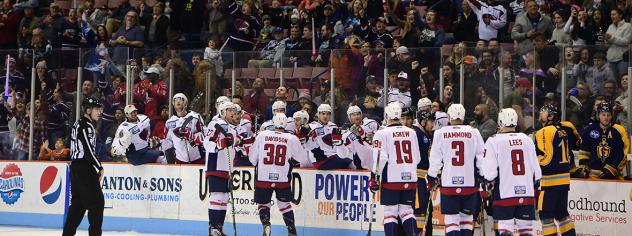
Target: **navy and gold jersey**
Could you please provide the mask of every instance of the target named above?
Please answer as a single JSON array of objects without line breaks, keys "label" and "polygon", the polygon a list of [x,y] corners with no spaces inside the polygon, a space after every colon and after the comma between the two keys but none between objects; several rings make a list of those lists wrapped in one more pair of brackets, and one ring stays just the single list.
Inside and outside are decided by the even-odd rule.
[{"label": "navy and gold jersey", "polygon": [[605,171],[609,171],[614,177],[621,177],[620,173],[625,168],[626,162],[626,156],[629,152],[630,142],[628,134],[623,126],[615,124],[605,129],[601,128],[599,123],[592,123],[582,132],[582,142],[578,156],[579,158],[580,167],[584,167],[590,169],[590,177],[598,177]]},{"label": "navy and gold jersey", "polygon": [[568,139],[569,158],[570,166],[571,164],[570,171],[571,173],[575,171],[575,157],[573,152],[571,151],[578,151],[581,144],[582,139],[581,136],[574,125],[571,122],[567,121],[563,121],[559,123],[559,128],[565,131],[567,135]]},{"label": "navy and gold jersey", "polygon": [[421,179],[426,179],[427,171],[429,167],[429,157],[430,149],[432,142],[432,135],[425,134],[419,127],[413,126],[413,128],[416,132],[419,145],[420,155],[420,161],[417,166],[417,176]]},{"label": "navy and gold jersey", "polygon": [[536,132],[536,151],[542,172],[541,188],[545,189],[550,188],[569,189],[570,179],[570,175],[569,173],[571,165],[569,155],[570,151],[568,138],[569,134],[562,128],[558,125],[549,125],[544,127]]}]

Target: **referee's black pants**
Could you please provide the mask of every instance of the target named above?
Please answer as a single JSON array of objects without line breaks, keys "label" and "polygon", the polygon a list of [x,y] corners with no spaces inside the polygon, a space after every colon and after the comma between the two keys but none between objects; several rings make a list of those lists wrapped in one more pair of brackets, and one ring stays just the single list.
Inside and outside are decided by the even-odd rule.
[{"label": "referee's black pants", "polygon": [[102,226],[104,206],[104,200],[103,193],[100,186],[98,173],[92,165],[80,160],[74,160],[70,166],[71,195],[72,197],[63,231],[63,236],[70,236],[75,235],[77,229],[81,222],[86,211],[88,211],[89,231],[89,236],[100,236],[102,233]]}]

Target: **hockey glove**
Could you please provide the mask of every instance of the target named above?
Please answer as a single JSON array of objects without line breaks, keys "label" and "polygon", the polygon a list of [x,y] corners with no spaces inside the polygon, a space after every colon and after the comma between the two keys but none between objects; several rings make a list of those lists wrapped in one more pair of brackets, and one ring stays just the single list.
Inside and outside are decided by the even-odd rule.
[{"label": "hockey glove", "polygon": [[193,136],[190,129],[188,128],[184,128],[176,127],[173,132],[176,137],[189,141],[191,141]]},{"label": "hockey glove", "polygon": [[159,147],[160,147],[161,144],[159,138],[155,136],[154,136],[149,139],[149,145],[150,149],[155,149]]},{"label": "hockey glove", "polygon": [[437,189],[439,187],[440,183],[438,178],[433,177],[429,175],[427,175],[426,179],[427,185],[427,187],[426,185],[428,191],[433,191]]},{"label": "hockey glove", "polygon": [[228,136],[221,138],[218,143],[218,147],[219,149],[223,149],[227,147],[232,146],[234,142],[234,137],[233,139],[232,135],[228,135]]},{"label": "hockey glove", "polygon": [[380,185],[377,181],[375,177],[371,177],[370,180],[369,184],[369,188],[372,193],[374,193],[379,190],[380,186]]},{"label": "hockey glove", "polygon": [[576,178],[587,178],[589,174],[590,171],[585,167],[578,167],[575,172],[571,175],[571,177]]},{"label": "hockey glove", "polygon": [[483,180],[480,184],[479,190],[479,194],[482,199],[488,199],[492,196],[493,182],[488,181],[484,179]]},{"label": "hockey glove", "polygon": [[609,170],[605,168],[602,170],[602,174],[600,175],[600,179],[616,179],[616,176]]},{"label": "hockey glove", "polygon": [[343,144],[342,139],[342,133],[340,129],[338,128],[334,128],[331,135],[332,142],[333,146],[339,146]]},{"label": "hockey glove", "polygon": [[534,190],[535,198],[538,199],[539,199],[539,196],[541,192],[541,181],[542,180],[538,179],[536,181],[535,179],[534,186]]}]

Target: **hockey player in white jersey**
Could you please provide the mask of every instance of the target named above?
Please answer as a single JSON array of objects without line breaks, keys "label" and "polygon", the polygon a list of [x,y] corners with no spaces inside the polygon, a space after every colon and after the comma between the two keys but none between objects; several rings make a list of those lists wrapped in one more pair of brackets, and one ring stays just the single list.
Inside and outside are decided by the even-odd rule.
[{"label": "hockey player in white jersey", "polygon": [[402,225],[406,236],[411,236],[416,235],[416,222],[413,208],[415,203],[417,183],[416,170],[417,165],[420,160],[418,139],[414,130],[401,125],[400,121],[402,110],[401,105],[397,102],[391,102],[385,109],[387,123],[387,127],[376,132],[373,141],[374,168],[370,182],[370,187],[371,191],[375,191],[380,190],[380,204],[384,206],[384,230],[386,236],[398,235],[398,217],[401,219]]},{"label": "hockey player in white jersey", "polygon": [[235,108],[235,114],[232,120],[231,125],[235,130],[240,141],[236,147],[235,162],[235,166],[253,166],[248,159],[248,153],[250,148],[254,142],[254,133],[252,130],[252,125],[251,121],[243,117],[243,112],[241,108],[238,104],[234,104]]},{"label": "hockey player in white jersey", "polygon": [[[126,120],[120,124],[116,132],[112,146],[113,153],[119,156],[126,156],[130,164],[137,165],[156,162],[161,152],[149,148],[149,136],[151,132],[150,124],[150,120],[146,115],[138,114],[138,110],[132,104],[125,106],[124,111],[126,116]],[[127,146],[121,145],[127,142]],[[121,140],[122,139],[129,139],[129,141]]]},{"label": "hockey player in white jersey", "polygon": [[[351,124],[349,130],[344,133],[342,137],[343,141],[343,148],[349,150],[353,158],[353,162],[357,169],[363,169],[370,170],[373,162],[372,157],[372,140],[375,133],[379,129],[379,124],[375,120],[363,117],[362,111],[359,107],[354,105],[349,107],[347,110],[347,116]],[[340,152],[343,152],[339,149]]]},{"label": "hockey player in white jersey", "polygon": [[309,126],[311,131],[305,147],[310,151],[310,158],[314,167],[321,170],[342,169],[354,169],[355,167],[352,162],[352,159],[348,158],[340,157],[336,151],[336,146],[340,146],[343,144],[342,137],[342,131],[337,125],[330,121],[332,110],[331,106],[328,104],[321,104],[317,110],[317,121],[311,122]]},{"label": "hockey player in white jersey", "polygon": [[302,159],[306,159],[305,151],[296,136],[285,132],[287,117],[282,113],[276,113],[272,120],[275,127],[274,131],[266,130],[262,131],[257,135],[256,140],[252,147],[249,157],[250,161],[256,166],[256,175],[254,200],[258,205],[259,217],[263,226],[263,236],[271,236],[270,211],[272,194],[275,193],[277,199],[276,204],[283,216],[283,219],[288,229],[288,235],[296,235],[295,221],[291,203],[293,198],[290,186],[291,176],[291,167],[290,160],[292,159],[298,162],[302,162]]},{"label": "hockey player in white jersey", "polygon": [[176,93],[172,100],[176,114],[167,120],[165,127],[167,130],[167,134],[161,145],[162,149],[168,155],[175,155],[175,163],[180,164],[204,164],[204,158],[203,158],[204,152],[200,145],[203,134],[204,121],[200,115],[196,112],[188,110],[188,99],[183,93]]},{"label": "hockey player in white jersey", "polygon": [[[418,100],[417,105],[417,113],[422,112],[430,112],[431,110],[432,101],[429,98],[425,97]],[[413,123],[414,126],[422,128],[419,125],[420,123],[416,117]]]},{"label": "hockey player in white jersey", "polygon": [[225,102],[229,102],[232,100],[226,96],[220,96],[216,99],[215,104],[215,108],[217,112],[217,114],[216,115],[212,117],[211,122],[212,122],[216,121],[220,119],[219,110],[219,105]]},{"label": "hockey player in white jersey", "polygon": [[[305,153],[305,157],[309,157],[310,152],[306,148],[308,136],[310,133],[309,118],[309,114],[303,110],[299,110],[293,114],[293,118],[295,122],[296,127],[293,133],[298,138],[304,149],[303,150]],[[301,159],[300,166],[305,167],[313,167],[312,163],[309,158]]]},{"label": "hockey player in white jersey", "polygon": [[438,185],[439,171],[443,172],[440,178],[441,210],[445,217],[446,235],[473,235],[473,216],[477,211],[479,204],[476,169],[480,172],[482,167],[483,149],[484,143],[479,131],[463,123],[465,116],[465,108],[460,104],[453,104],[448,109],[448,115],[450,124],[434,132],[430,155],[428,175],[427,176],[428,188],[432,189]]},{"label": "hockey player in white jersey", "polygon": [[223,230],[224,220],[226,215],[230,189],[232,186],[229,181],[231,174],[235,151],[235,143],[239,141],[236,131],[229,124],[235,114],[235,105],[231,102],[225,102],[219,105],[219,119],[214,122],[206,128],[203,144],[206,151],[206,165],[205,169],[210,191],[208,212],[209,220],[209,235],[224,235]]},{"label": "hockey player in white jersey", "polygon": [[[278,113],[282,113],[285,114],[287,110],[287,103],[282,101],[275,101],[272,106],[272,111],[273,115]],[[295,126],[294,119],[290,117],[287,118],[286,131],[289,132],[293,132],[296,127]],[[272,120],[269,120],[264,122],[261,126],[261,130],[273,130],[275,129]]]},{"label": "hockey player in white jersey", "polygon": [[483,163],[483,173],[485,180],[494,186],[492,194],[493,198],[493,219],[498,222],[498,231],[501,236],[512,236],[514,231],[518,231],[521,236],[533,235],[532,222],[535,218],[535,186],[538,186],[542,175],[532,139],[523,133],[516,132],[515,128],[517,124],[518,117],[516,112],[511,108],[505,108],[499,114],[499,133],[486,140]]}]

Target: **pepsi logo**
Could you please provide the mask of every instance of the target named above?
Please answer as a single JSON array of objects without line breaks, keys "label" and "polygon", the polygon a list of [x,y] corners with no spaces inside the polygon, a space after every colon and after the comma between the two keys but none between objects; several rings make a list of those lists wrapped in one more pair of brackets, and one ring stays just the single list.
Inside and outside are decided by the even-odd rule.
[{"label": "pepsi logo", "polygon": [[54,166],[49,166],[43,170],[40,180],[40,192],[42,196],[43,201],[49,204],[54,204],[58,200],[61,193],[62,185],[62,179],[57,168]]}]

